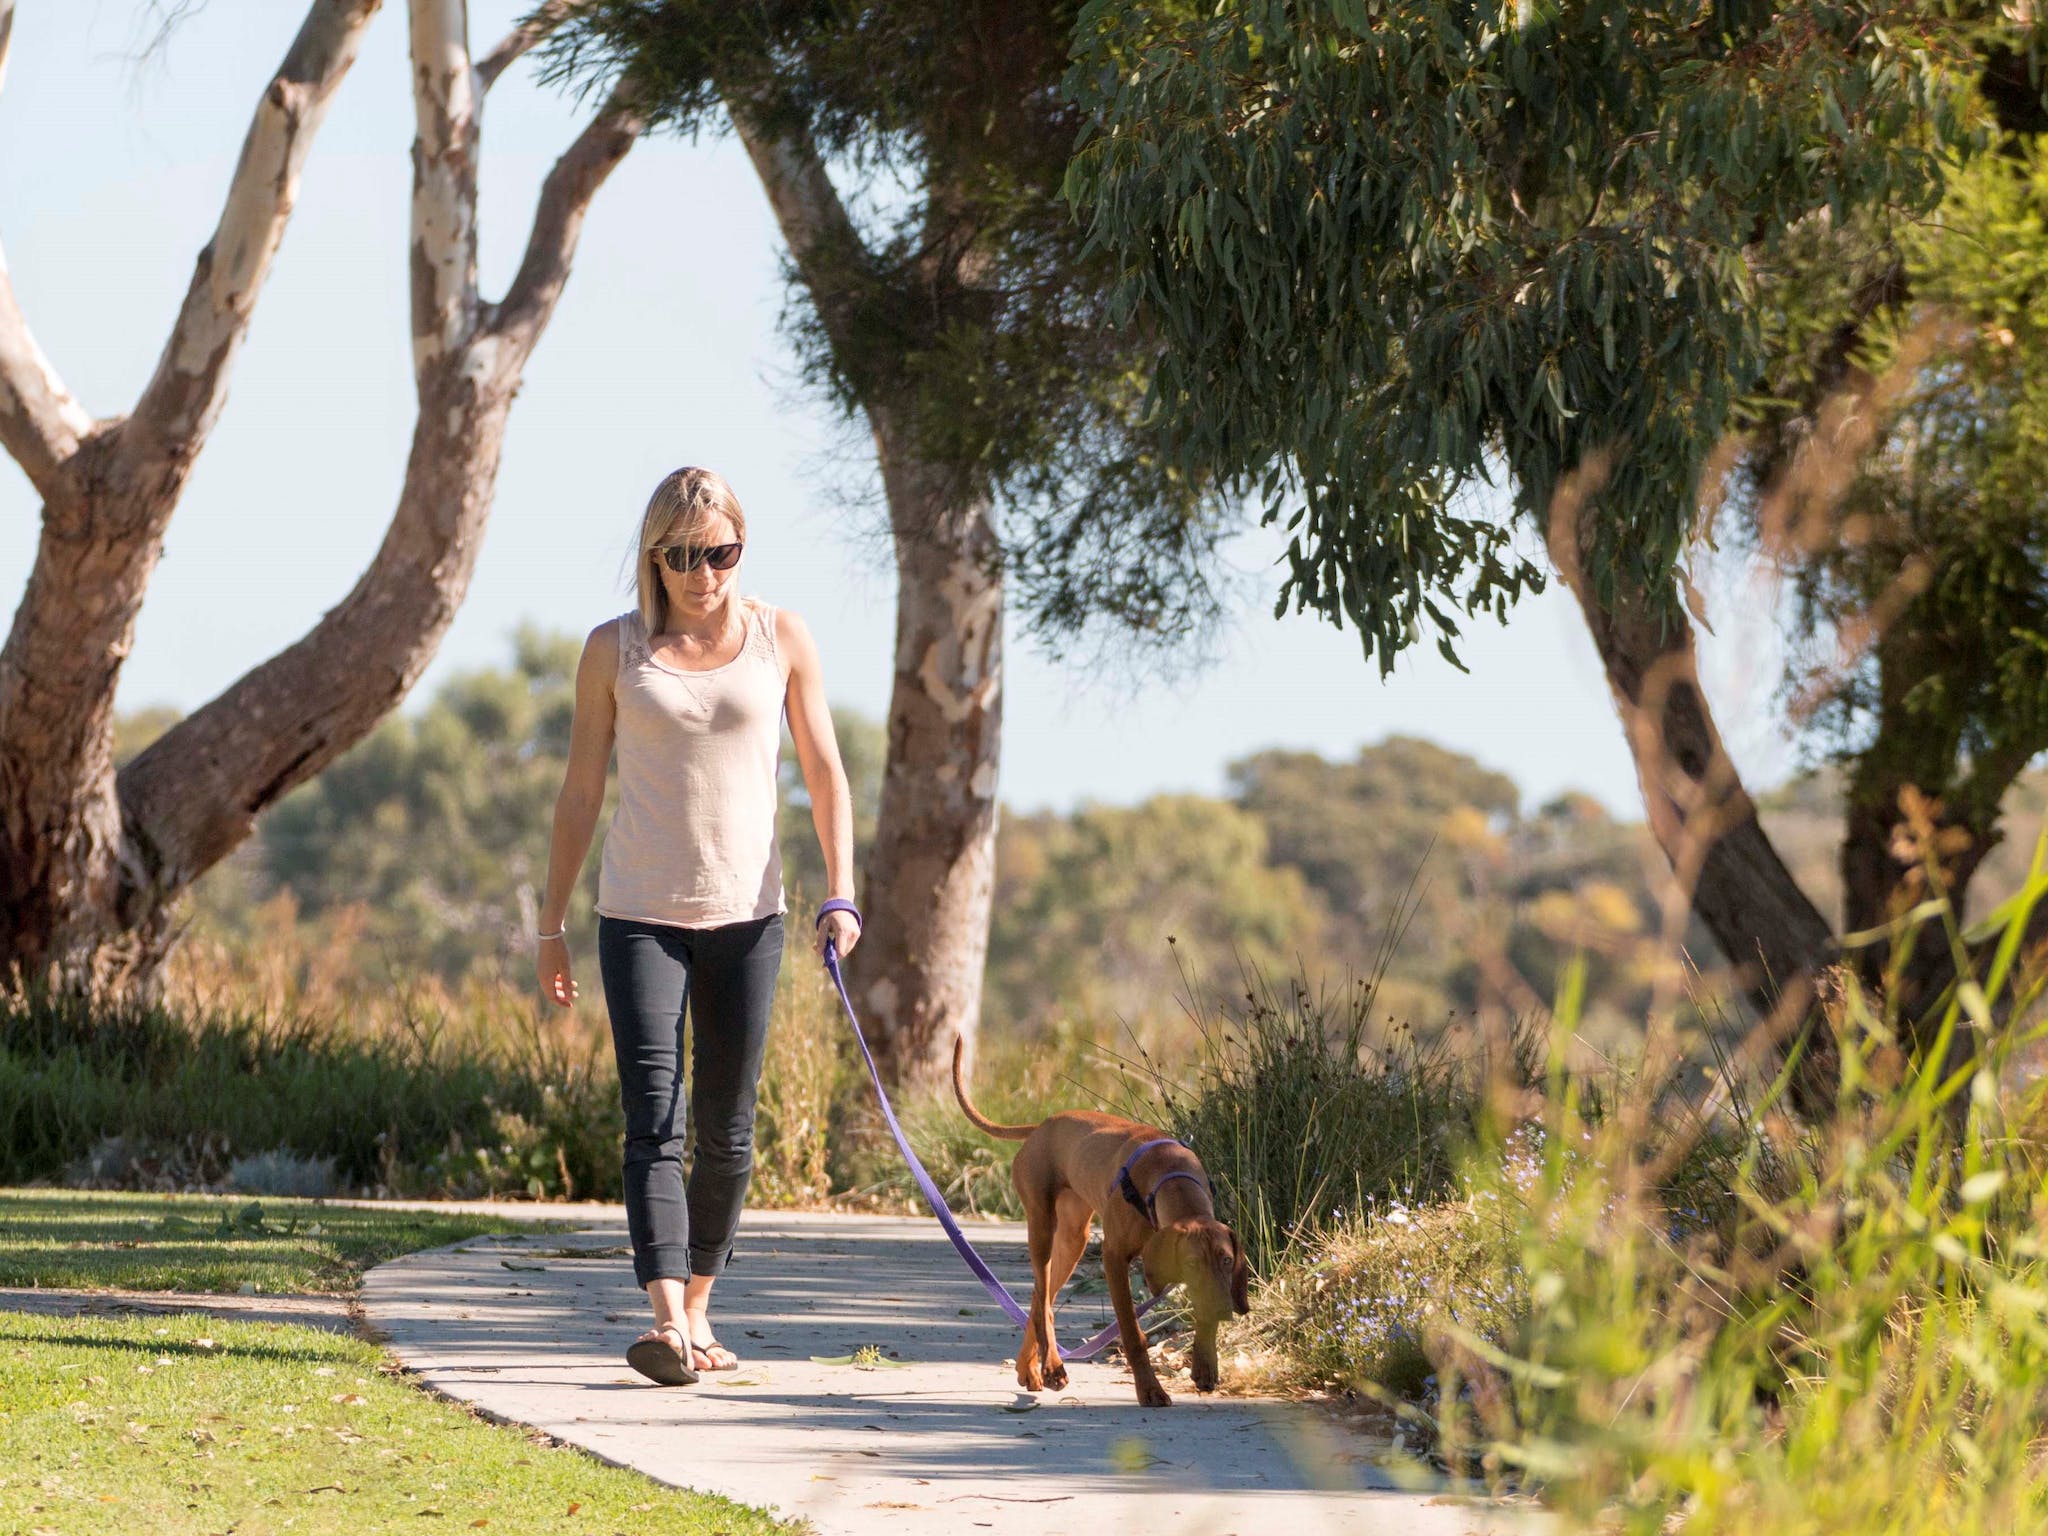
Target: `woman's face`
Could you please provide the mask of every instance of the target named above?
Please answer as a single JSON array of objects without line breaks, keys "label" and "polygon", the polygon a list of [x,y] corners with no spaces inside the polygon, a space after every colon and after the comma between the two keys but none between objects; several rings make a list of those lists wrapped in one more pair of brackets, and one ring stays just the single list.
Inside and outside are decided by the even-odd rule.
[{"label": "woman's face", "polygon": [[[700,561],[688,572],[672,571],[658,549],[648,553],[674,612],[698,620],[717,610],[728,598],[730,585],[738,578],[739,564],[723,571],[714,569],[709,562]],[[725,514],[715,514],[698,536],[688,541],[700,548],[741,541],[730,520]]]}]

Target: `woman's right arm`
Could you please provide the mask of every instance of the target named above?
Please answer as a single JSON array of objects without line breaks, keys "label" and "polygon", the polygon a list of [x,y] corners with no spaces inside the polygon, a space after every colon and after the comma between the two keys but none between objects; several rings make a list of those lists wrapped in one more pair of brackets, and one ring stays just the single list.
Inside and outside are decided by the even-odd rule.
[{"label": "woman's right arm", "polygon": [[[540,933],[564,930],[568,905],[601,813],[614,736],[614,683],[618,662],[617,624],[608,622],[589,633],[578,667],[568,760],[553,819],[548,869],[538,916]],[[539,939],[536,960],[538,981],[544,998],[562,1007],[570,1007],[578,997],[566,934],[560,938]]]}]

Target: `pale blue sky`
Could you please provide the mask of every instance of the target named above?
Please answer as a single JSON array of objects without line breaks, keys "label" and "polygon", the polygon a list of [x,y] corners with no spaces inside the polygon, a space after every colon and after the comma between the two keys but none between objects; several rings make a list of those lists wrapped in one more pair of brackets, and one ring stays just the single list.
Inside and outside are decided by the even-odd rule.
[{"label": "pale blue sky", "polygon": [[[805,615],[821,639],[834,700],[880,717],[890,682],[893,576],[834,506],[831,489],[870,471],[860,444],[799,388],[778,330],[780,242],[749,165],[731,142],[643,142],[604,189],[586,226],[572,281],[514,408],[491,527],[468,599],[412,702],[454,670],[503,662],[520,619],[578,633],[624,608],[619,558],[651,485],[677,463],[707,463],[727,475],[750,510],[750,588]],[[317,141],[222,418],[171,528],[120,689],[120,704],[195,706],[303,630],[347,591],[381,538],[400,482],[413,413],[405,292],[411,106],[405,85],[403,0],[388,0]],[[1424,734],[1515,775],[1531,804],[1572,786],[1637,815],[1636,784],[1595,659],[1569,602],[1554,593],[1524,605],[1509,629],[1481,628],[1466,646],[1470,677],[1419,651],[1385,684],[1361,659],[1354,636],[1305,617],[1270,618],[1277,541],[1257,533],[1237,546],[1254,591],[1213,666],[1143,689],[1045,661],[1012,624],[1002,771],[1004,801],[1019,808],[1130,801],[1163,789],[1220,790],[1228,760],[1276,744],[1343,756],[1390,733]],[[254,101],[296,29],[303,7],[285,0],[208,0],[146,64],[132,58],[149,29],[143,0],[21,0],[0,116],[0,234],[21,304],[61,374],[94,413],[124,411],[147,376],[219,207]],[[576,129],[578,112],[519,69],[492,92],[483,135],[482,263],[486,294],[499,294],[521,247],[539,178]],[[1721,585],[1710,679],[1744,767],[1764,781],[1788,768],[1771,704],[1770,596]],[[37,503],[14,465],[0,456],[0,599],[10,613],[34,557]],[[473,46],[489,47],[523,7],[496,0],[471,5]]]}]

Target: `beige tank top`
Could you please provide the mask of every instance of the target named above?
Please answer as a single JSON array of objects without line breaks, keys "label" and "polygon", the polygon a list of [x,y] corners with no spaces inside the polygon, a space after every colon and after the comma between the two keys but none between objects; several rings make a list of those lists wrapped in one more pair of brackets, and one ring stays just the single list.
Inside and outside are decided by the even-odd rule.
[{"label": "beige tank top", "polygon": [[770,606],[746,597],[740,651],[729,663],[704,671],[684,671],[655,660],[637,608],[618,617],[619,661],[614,687],[619,802],[603,845],[596,910],[602,915],[693,927],[710,927],[764,917],[785,910],[777,832],[777,770],[785,692]]}]

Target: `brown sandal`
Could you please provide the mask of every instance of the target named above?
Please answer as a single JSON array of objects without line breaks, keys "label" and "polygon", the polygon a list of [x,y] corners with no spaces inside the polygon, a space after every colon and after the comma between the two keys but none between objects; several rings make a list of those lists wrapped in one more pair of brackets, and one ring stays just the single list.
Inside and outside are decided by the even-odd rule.
[{"label": "brown sandal", "polygon": [[690,1352],[693,1347],[686,1332],[676,1323],[659,1325],[651,1337],[638,1338],[627,1350],[625,1358],[629,1366],[652,1381],[664,1385],[691,1385],[698,1381],[699,1373],[691,1362]]},{"label": "brown sandal", "polygon": [[[702,1357],[710,1363],[696,1367],[701,1372],[715,1372],[737,1370],[742,1362],[715,1338],[700,1341],[692,1341],[690,1345],[693,1355]],[[725,1364],[718,1363],[716,1356],[724,1356]]]}]

